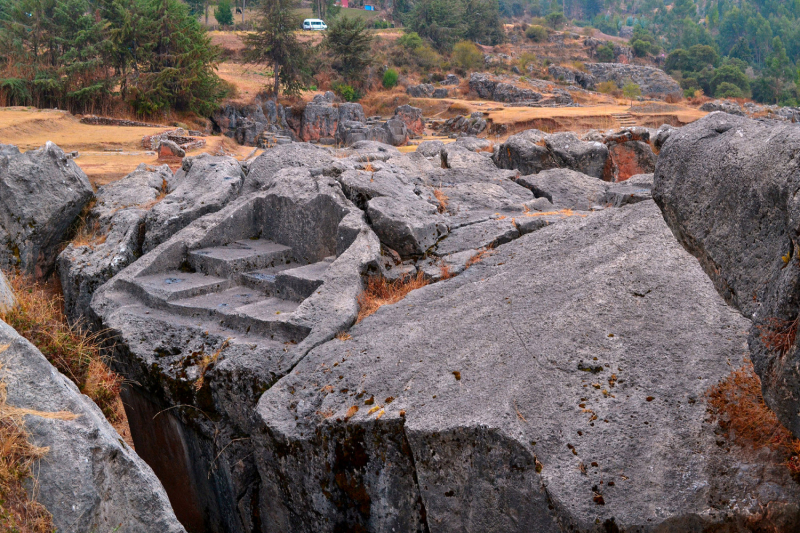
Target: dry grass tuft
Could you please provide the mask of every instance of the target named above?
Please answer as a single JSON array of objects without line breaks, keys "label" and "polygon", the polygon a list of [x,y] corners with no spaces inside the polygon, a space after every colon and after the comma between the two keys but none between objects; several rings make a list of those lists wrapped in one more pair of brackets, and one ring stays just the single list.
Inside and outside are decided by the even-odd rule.
[{"label": "dry grass tuft", "polygon": [[572,216],[586,217],[586,214],[575,213],[572,209],[564,209],[556,211],[538,212],[532,212],[526,208],[523,216],[530,217],[534,217],[555,215],[559,215],[565,218]]},{"label": "dry grass tuft", "polygon": [[108,420],[122,435],[126,433],[127,421],[119,394],[123,379],[109,369],[106,364],[99,334],[91,334],[79,327],[69,325],[63,313],[63,299],[55,287],[37,283],[27,276],[9,273],[7,277],[17,299],[17,306],[6,312],[0,312],[0,318],[36,346],[53,365],[77,385],[80,391],[90,397],[100,408]]},{"label": "dry grass tuft", "polygon": [[352,337],[348,332],[344,331],[339,331],[335,336],[336,339],[342,341],[346,341],[351,339]]},{"label": "dry grass tuft", "polygon": [[440,213],[446,213],[449,201],[449,197],[439,188],[434,188],[433,193],[439,204],[436,210]]},{"label": "dry grass tuft", "polygon": [[368,172],[372,172],[372,173],[376,172],[376,170],[374,166],[373,166],[371,162],[367,162],[364,166],[363,164],[363,170]]},{"label": "dry grass tuft", "polygon": [[778,353],[782,357],[793,347],[795,343],[800,316],[792,320],[784,320],[773,317],[768,319],[766,325],[761,325],[757,326],[761,341],[768,350]]},{"label": "dry grass tuft", "polygon": [[391,281],[381,276],[374,276],[369,278],[365,289],[358,298],[359,310],[356,323],[373,314],[382,306],[396,303],[403,299],[409,292],[427,285],[428,281],[424,279],[424,274],[420,271],[416,276],[409,276],[400,280],[395,281]]},{"label": "dry grass tuft", "polygon": [[47,448],[36,447],[30,443],[23,422],[23,414],[7,405],[5,384],[0,381],[0,530],[21,533],[48,533],[54,530],[51,514],[39,503],[30,499],[24,485],[27,479],[32,479],[31,466],[48,452]]},{"label": "dry grass tuft", "polygon": [[765,403],[761,391],[761,382],[754,370],[752,362],[748,360],[741,368],[732,372],[727,378],[711,388],[707,393],[711,409],[718,417],[720,426],[728,433],[729,438],[738,444],[756,449],[765,447],[777,451],[785,456],[787,467],[793,475],[800,475],[800,439],[795,438],[786,428],[781,425],[776,416]]},{"label": "dry grass tuft", "polygon": [[490,247],[479,252],[468,260],[465,265],[465,270],[476,264],[481,262],[484,258],[489,256],[493,254],[494,250]]},{"label": "dry grass tuft", "polygon": [[451,270],[450,265],[444,263],[440,265],[440,280],[444,281],[451,278],[455,275]]},{"label": "dry grass tuft", "polygon": [[202,387],[204,383],[205,374],[210,366],[216,363],[222,351],[230,345],[230,338],[227,338],[213,354],[209,355],[204,355],[199,362],[199,377],[195,384],[195,389],[199,391]]}]

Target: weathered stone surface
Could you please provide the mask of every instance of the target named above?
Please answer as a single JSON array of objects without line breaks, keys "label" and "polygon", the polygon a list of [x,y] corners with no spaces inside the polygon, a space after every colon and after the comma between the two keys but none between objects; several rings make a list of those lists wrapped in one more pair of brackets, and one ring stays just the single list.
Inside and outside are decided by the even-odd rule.
[{"label": "weathered stone surface", "polygon": [[700,111],[712,112],[719,111],[735,115],[745,116],[745,112],[738,103],[726,100],[715,100],[710,102],[707,102],[700,106]]},{"label": "weathered stone surface", "polygon": [[602,179],[608,171],[609,160],[609,149],[601,143],[595,142],[584,142],[571,133],[558,133],[549,135],[545,139],[547,148],[554,157],[560,167],[569,169],[597,178]]},{"label": "weathered stone surface", "polygon": [[589,90],[595,90],[596,81],[592,75],[586,72],[566,67],[551,65],[547,68],[549,73],[555,80],[562,80],[567,83],[578,85],[583,88]]},{"label": "weathered stone surface", "polygon": [[424,130],[424,121],[422,111],[421,109],[406,104],[395,109],[394,116],[402,121],[405,125],[408,131],[416,135],[421,135]]},{"label": "weathered stone surface", "polygon": [[443,256],[466,251],[495,246],[509,242],[519,237],[519,231],[512,219],[507,217],[501,217],[463,226],[452,230],[448,236],[437,244],[434,253],[439,256]]},{"label": "weathered stone surface", "polygon": [[503,81],[487,73],[473,73],[470,77],[469,84],[470,90],[475,91],[480,98],[502,102],[510,103],[531,102],[537,102],[543,98],[542,94],[530,89],[520,88],[510,83]]},{"label": "weathered stone surface", "polygon": [[314,96],[313,100],[307,104],[303,113],[298,137],[303,141],[307,142],[313,140],[318,140],[325,137],[334,137],[337,128],[339,117],[339,111],[337,107],[333,105],[335,96],[329,91],[324,94]]},{"label": "weathered stone surface", "polygon": [[794,345],[783,352],[768,343],[769,335],[791,330],[791,324],[798,315],[797,288],[800,277],[798,222],[800,218],[796,193],[800,184],[796,155],[800,147],[800,131],[792,125],[766,121],[759,121],[717,112],[674,132],[662,148],[655,174],[653,196],[677,238],[699,261],[724,299],[754,321],[749,340],[752,360],[761,379],[765,400],[786,427],[800,437],[800,397],[800,373],[797,362],[800,355],[793,333],[788,339]]},{"label": "weathered stone surface", "polygon": [[330,150],[316,145],[305,143],[290,143],[269,149],[246,165],[246,175],[242,189],[241,194],[246,195],[261,190],[271,185],[276,174],[282,169],[298,167],[321,168],[331,164],[335,159]]},{"label": "weathered stone surface", "polygon": [[486,129],[488,124],[480,112],[476,112],[469,116],[459,116],[448,119],[437,129],[440,134],[450,134],[457,133],[472,136],[478,135]]},{"label": "weathered stone surface", "polygon": [[502,144],[498,148],[492,159],[499,168],[510,169],[518,169],[521,174],[535,174],[545,169],[556,168],[558,164],[555,158],[546,145],[547,134],[535,129],[531,129],[511,136]]},{"label": "weathered stone surface", "polygon": [[614,166],[614,181],[623,181],[634,175],[650,173],[654,172],[657,157],[647,142],[637,141],[629,141],[621,143],[610,144],[608,150]]},{"label": "weathered stone surface", "polygon": [[183,158],[187,154],[176,142],[166,139],[160,141],[156,149],[159,160],[166,159]]},{"label": "weathered stone surface", "polygon": [[93,195],[92,188],[86,175],[58,146],[48,141],[43,147],[20,154],[12,150],[6,150],[0,156],[0,267],[19,267],[24,272],[41,278],[50,274],[54,267],[58,248],[66,236],[69,228],[83,208]]},{"label": "weathered stone surface", "polygon": [[396,197],[376,197],[368,201],[366,212],[370,225],[382,242],[399,253],[403,257],[419,256],[425,253],[427,249],[436,243],[440,234],[437,227],[441,220],[436,216],[437,208],[429,203],[419,199],[411,199],[404,201]]},{"label": "weathered stone surface", "polygon": [[13,308],[16,304],[16,299],[12,289],[1,269],[0,271],[0,313],[6,312]]},{"label": "weathered stone surface", "polygon": [[421,154],[427,158],[436,158],[440,157],[441,151],[444,146],[444,142],[436,140],[438,141],[424,141],[420,143],[417,147],[416,152]]},{"label": "weathered stone surface", "polygon": [[408,95],[414,98],[431,98],[436,88],[430,84],[424,83],[415,86],[411,86],[407,87],[406,91]]},{"label": "weathered stone surface", "polygon": [[494,145],[490,140],[473,136],[461,136],[455,140],[454,144],[462,146],[467,149],[474,152],[485,152],[492,153]]},{"label": "weathered stone surface", "polygon": [[25,426],[33,445],[49,448],[48,453],[33,466],[37,485],[35,497],[51,513],[56,531],[105,531],[163,533],[180,533],[185,531],[176,518],[163,487],[153,472],[121,438],[106,420],[98,407],[78,390],[76,386],[54,368],[37,349],[0,320],[0,379],[6,387],[8,406],[47,413],[65,411],[78,416],[72,420],[25,415]]},{"label": "weathered stone surface", "polygon": [[142,251],[148,252],[199,217],[219,210],[238,195],[244,182],[244,174],[238,161],[231,157],[202,155],[184,159],[181,168],[176,173],[175,179],[178,184],[175,190],[151,209],[146,218],[146,233]]},{"label": "weathered stone surface", "polygon": [[643,202],[633,206],[570,219],[505,245],[455,278],[414,291],[399,304],[383,307],[351,330],[352,340],[329,342],[315,349],[260,399],[258,411],[268,429],[259,435],[259,471],[270,506],[261,516],[268,529],[324,532],[341,530],[396,531],[691,531],[771,523],[762,505],[785,519],[776,528],[797,525],[799,490],[776,458],[718,446],[713,424],[709,423],[704,392],[742,361],[746,320],[725,306],[694,259],[678,246],[653,203]]},{"label": "weathered stone surface", "polygon": [[457,75],[453,74],[447,74],[445,80],[441,81],[440,84],[441,85],[455,86],[459,85],[461,81],[459,77]]},{"label": "weathered stone surface", "polygon": [[596,83],[611,81],[615,82],[617,86],[622,87],[627,83],[631,81],[639,86],[643,95],[683,95],[679,84],[665,72],[657,68],[653,67],[619,63],[585,63],[586,68],[594,78]]},{"label": "weathered stone surface", "polygon": [[653,174],[640,174],[633,176],[622,182],[609,185],[605,192],[599,200],[599,205],[604,205],[609,204],[613,207],[622,207],[622,206],[652,199]]},{"label": "weathered stone surface", "polygon": [[594,206],[598,205],[606,192],[608,184],[602,180],[577,172],[567,169],[549,169],[534,175],[521,176],[517,181],[517,183],[531,190],[536,198],[543,197],[548,199],[556,208],[565,209],[588,210]]},{"label": "weathered stone surface", "polygon": [[64,310],[69,321],[73,324],[85,319],[94,291],[117,273],[141,256],[145,233],[145,220],[148,210],[166,194],[172,192],[177,183],[169,166],[152,167],[142,163],[136,170],[124,178],[103,187],[97,191],[97,203],[88,214],[85,225],[93,229],[96,236],[94,242],[76,246],[73,242],[58,256],[57,267],[64,298]]},{"label": "weathered stone surface", "polygon": [[280,104],[276,104],[274,100],[261,101],[257,99],[255,105],[241,105],[228,103],[215,112],[211,117],[214,130],[234,139],[240,144],[252,146],[256,146],[262,134],[266,132],[291,136],[293,133],[289,128],[286,118],[285,108]]},{"label": "weathered stone surface", "polygon": [[[267,188],[243,197],[222,210],[202,217],[110,280],[95,295],[91,308],[116,342],[115,361],[120,371],[135,382],[126,401],[136,449],[164,481],[168,493],[183,503],[174,506],[177,515],[195,531],[250,533],[263,515],[259,478],[254,462],[255,404],[262,392],[292,368],[312,348],[353,324],[358,311],[357,297],[363,289],[362,274],[379,269],[380,242],[334,179],[303,169],[283,169]],[[153,419],[154,414],[175,404],[190,405],[195,409],[173,409]],[[200,354],[214,355],[211,365],[204,365]],[[208,416],[197,417],[198,408]],[[164,442],[172,444],[165,452]]]},{"label": "weathered stone surface", "polygon": [[676,131],[675,127],[665,124],[660,126],[652,138],[653,146],[656,150],[660,150],[672,133]]}]

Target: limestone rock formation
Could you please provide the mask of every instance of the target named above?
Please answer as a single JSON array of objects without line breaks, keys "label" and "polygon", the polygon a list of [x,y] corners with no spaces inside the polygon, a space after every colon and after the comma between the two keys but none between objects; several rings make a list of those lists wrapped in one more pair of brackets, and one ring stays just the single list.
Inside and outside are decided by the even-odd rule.
[{"label": "limestone rock formation", "polygon": [[334,104],[335,100],[335,96],[332,92],[328,91],[322,95],[317,95],[306,105],[302,116],[302,120],[298,137],[303,141],[319,140],[322,138],[331,138],[335,135],[339,119],[339,110]]},{"label": "limestone rock formation", "polygon": [[435,90],[435,87],[431,84],[424,83],[415,86],[411,86],[407,87],[406,91],[408,95],[414,98],[432,98]]},{"label": "limestone rock formation", "polygon": [[791,124],[754,120],[719,112],[715,112],[674,132],[662,148],[655,174],[653,196],[678,240],[696,257],[725,300],[753,321],[749,339],[751,357],[761,380],[765,400],[788,429],[800,437],[800,381],[798,339],[795,334],[799,311],[796,290],[800,277],[798,221],[800,217],[796,192],[800,186],[796,155],[800,147],[800,131]]},{"label": "limestone rock formation", "polygon": [[470,77],[469,84],[470,90],[474,91],[479,97],[483,99],[509,103],[537,102],[543,99],[542,94],[530,89],[520,88],[513,84],[499,79],[487,73],[473,73]]},{"label": "limestone rock formation", "polygon": [[168,166],[152,167],[142,163],[136,170],[122,179],[100,188],[97,193],[97,202],[87,216],[83,226],[91,233],[89,242],[78,244],[72,243],[58,256],[57,267],[63,293],[65,314],[71,323],[78,323],[85,317],[94,291],[116,274],[141,256],[145,235],[145,221],[149,210],[176,187],[176,179]]},{"label": "limestone rock formation", "polygon": [[677,82],[662,70],[653,67],[619,63],[585,63],[586,68],[597,83],[612,81],[621,88],[628,82],[633,82],[639,86],[643,95],[682,95],[682,90]]},{"label": "limestone rock formation", "polygon": [[116,531],[128,533],[185,533],[184,529],[176,518],[163,487],[153,472],[123,440],[107,421],[98,407],[78,390],[76,386],[56,370],[34,346],[15,332],[10,326],[0,320],[0,379],[6,387],[7,404],[15,408],[47,413],[66,412],[78,416],[70,419],[47,418],[31,414],[25,416],[25,428],[33,445],[48,448],[46,455],[33,466],[37,484],[35,498],[51,513],[56,531]]},{"label": "limestone rock formation", "polygon": [[409,132],[415,135],[421,135],[424,130],[424,121],[422,111],[421,109],[406,104],[398,107],[395,109],[394,116],[403,122]]},{"label": "limestone rock formation", "polygon": [[698,265],[675,241],[652,201],[571,219],[498,247],[496,253],[454,278],[413,292],[397,305],[383,307],[351,330],[351,340],[327,342],[311,351],[295,368],[262,396],[257,411],[267,429],[258,435],[258,461],[263,491],[270,497],[260,516],[267,529],[305,531],[571,531],[700,530],[756,524],[787,531],[798,524],[798,489],[777,457],[753,455],[719,446],[714,424],[709,422],[704,391],[742,361],[747,321],[723,303]]},{"label": "limestone rock formation", "polygon": [[280,104],[276,104],[274,100],[261,101],[257,99],[254,105],[245,105],[227,104],[215,112],[211,118],[214,130],[234,139],[241,145],[256,146],[264,133],[271,133],[290,137],[293,135],[286,120],[286,109]]},{"label": "limestone rock formation", "polygon": [[510,136],[506,142],[499,146],[493,158],[499,168],[517,169],[523,174],[533,174],[551,168],[566,168],[587,174],[600,179],[606,179],[609,173],[609,149],[602,143],[594,141],[582,141],[571,133],[547,134],[536,129],[532,129]]},{"label": "limestone rock formation", "polygon": [[654,172],[657,157],[650,145],[650,134],[647,129],[638,127],[623,128],[606,136],[604,142],[607,146],[612,163],[612,174],[606,177],[613,181],[623,181],[634,175]]},{"label": "limestone rock formation", "polygon": [[146,233],[142,248],[144,252],[151,250],[190,223],[203,215],[217,211],[238,196],[244,181],[244,174],[238,161],[228,156],[213,156],[206,154],[184,159],[181,168],[177,171],[175,179],[178,184],[175,190],[150,210],[145,219]]},{"label": "limestone rock formation", "polygon": [[41,278],[50,274],[54,268],[58,247],[66,237],[69,229],[85,205],[93,196],[92,188],[86,175],[58,146],[48,141],[43,147],[23,153],[13,149],[4,149],[0,156],[0,267],[18,267],[24,272]]},{"label": "limestone rock formation", "polygon": [[600,204],[608,188],[608,184],[601,180],[569,169],[559,168],[546,170],[534,175],[521,176],[517,181],[517,183],[531,190],[536,198],[544,197],[548,199],[556,209],[565,209],[588,210]]},{"label": "limestone rock formation", "polygon": [[599,205],[609,205],[615,207],[622,207],[622,206],[652,199],[653,174],[637,174],[622,182],[609,185],[604,194],[599,198]]}]

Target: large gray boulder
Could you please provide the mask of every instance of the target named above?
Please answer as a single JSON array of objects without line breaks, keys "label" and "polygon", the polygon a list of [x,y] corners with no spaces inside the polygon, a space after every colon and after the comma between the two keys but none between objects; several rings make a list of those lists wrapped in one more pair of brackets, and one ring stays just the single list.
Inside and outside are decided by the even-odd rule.
[{"label": "large gray boulder", "polygon": [[599,200],[599,205],[609,205],[613,207],[622,207],[622,206],[652,199],[653,174],[637,174],[622,182],[609,185],[605,192]]},{"label": "large gray boulder", "polygon": [[719,112],[715,112],[672,133],[662,148],[655,173],[653,195],[678,240],[696,257],[725,300],[754,322],[749,339],[751,357],[761,380],[765,400],[785,426],[800,437],[800,370],[796,319],[800,311],[795,294],[800,277],[799,247],[800,207],[796,193],[800,186],[796,155],[800,147],[800,131],[793,125],[753,120]]},{"label": "large gray boulder", "polygon": [[[537,102],[543,99],[542,94],[532,90],[518,87],[510,82],[513,79],[506,77],[497,77],[487,73],[472,73],[469,80],[469,86],[470,90],[475,92],[480,98],[494,101],[510,103],[520,103]],[[520,82],[519,78],[513,81]]]},{"label": "large gray boulder", "polygon": [[54,267],[58,248],[67,236],[69,229],[85,205],[93,196],[92,188],[86,175],[58,146],[48,141],[43,147],[20,154],[17,150],[6,150],[0,156],[0,267],[18,267],[24,272],[41,278],[50,274]]},{"label": "large gray boulder", "polygon": [[37,485],[34,497],[52,514],[55,530],[64,532],[115,531],[127,533],[181,533],[185,531],[176,518],[163,487],[151,469],[122,439],[106,420],[98,407],[50,364],[36,347],[20,336],[8,325],[0,320],[0,379],[6,387],[8,405],[14,408],[47,413],[66,412],[77,416],[64,419],[56,417],[48,418],[30,414],[24,416],[25,428],[33,445],[48,448],[47,454],[33,467]]},{"label": "large gray boulder", "polygon": [[499,168],[508,169],[518,169],[521,174],[535,174],[543,170],[558,167],[558,163],[546,144],[547,134],[536,129],[531,129],[511,136],[499,146],[493,156],[493,160]]},{"label": "large gray boulder", "polygon": [[608,184],[600,179],[567,169],[549,169],[534,175],[521,176],[517,181],[517,183],[531,190],[536,198],[544,197],[550,201],[555,208],[562,209],[588,210],[594,206],[598,205],[607,191]]},{"label": "large gray boulder", "polygon": [[147,215],[145,221],[145,238],[141,250],[148,252],[196,219],[206,214],[218,211],[240,193],[245,177],[240,163],[232,157],[202,154],[191,158],[185,158],[180,169],[176,172],[175,179],[178,184],[175,190],[152,208]]},{"label": "large gray boulder", "polygon": [[724,304],[695,260],[677,244],[652,201],[571,219],[506,244],[457,277],[416,290],[396,305],[385,306],[350,330],[351,340],[321,344],[260,398],[257,412],[267,429],[258,435],[257,459],[264,493],[270,496],[261,516],[265,529],[326,532],[345,530],[374,531],[704,531],[719,528],[772,527],[789,531],[798,524],[798,489],[778,457],[718,445],[717,425],[709,420],[705,391],[742,362],[747,320]]},{"label": "large gray boulder", "polygon": [[305,141],[318,140],[322,138],[331,138],[335,135],[339,119],[339,109],[334,104],[335,96],[329,91],[321,95],[316,95],[306,106],[303,112],[298,135],[301,141]]},{"label": "large gray boulder", "polygon": [[368,201],[366,213],[372,228],[383,243],[396,251],[403,257],[417,256],[425,253],[428,248],[435,244],[440,235],[438,228],[439,220],[436,214],[438,209],[431,204],[420,199],[405,200],[394,197],[378,197]]},{"label": "large gray boulder", "polygon": [[308,143],[289,143],[265,150],[262,154],[247,164],[245,168],[246,176],[240,195],[247,195],[264,189],[270,186],[273,182],[275,176],[281,169],[302,167],[313,168],[322,168],[336,160],[329,149]]},{"label": "large gray boulder", "polygon": [[57,266],[64,298],[64,309],[68,320],[74,324],[85,319],[93,293],[101,285],[142,255],[142,246],[145,239],[146,219],[148,212],[156,203],[174,190],[177,184],[174,176],[167,164],[156,168],[142,163],[129,175],[98,190],[96,204],[87,215],[84,224],[94,232],[94,241],[86,243],[71,243],[58,255]]},{"label": "large gray boulder", "polygon": [[609,162],[609,150],[604,144],[597,142],[586,142],[579,139],[573,133],[555,133],[547,136],[545,140],[548,149],[557,162],[559,167],[573,170],[602,180],[606,175]]}]

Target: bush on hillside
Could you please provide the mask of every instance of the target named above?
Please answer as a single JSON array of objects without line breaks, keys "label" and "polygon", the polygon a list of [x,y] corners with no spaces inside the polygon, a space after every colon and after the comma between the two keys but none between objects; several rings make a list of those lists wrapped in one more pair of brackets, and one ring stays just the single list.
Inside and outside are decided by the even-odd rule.
[{"label": "bush on hillside", "polygon": [[454,45],[451,59],[453,63],[465,71],[475,70],[481,67],[484,61],[483,54],[474,43],[466,41],[462,41]]},{"label": "bush on hillside", "polygon": [[525,33],[526,37],[530,39],[535,42],[543,42],[547,40],[548,35],[547,30],[543,27],[539,25],[532,25],[526,29]]},{"label": "bush on hillside", "polygon": [[231,0],[219,0],[219,1],[214,11],[214,15],[218,23],[223,26],[229,26],[233,24],[233,18]]},{"label": "bush on hillside", "polygon": [[396,86],[398,81],[399,76],[398,72],[394,69],[390,68],[385,71],[383,76],[382,83],[385,88],[390,89]]}]

